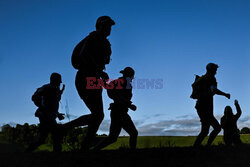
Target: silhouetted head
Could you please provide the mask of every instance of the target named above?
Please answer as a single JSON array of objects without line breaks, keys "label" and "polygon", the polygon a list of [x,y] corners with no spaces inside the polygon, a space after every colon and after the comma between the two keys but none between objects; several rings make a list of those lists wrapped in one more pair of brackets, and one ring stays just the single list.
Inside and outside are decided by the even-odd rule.
[{"label": "silhouetted head", "polygon": [[116,24],[115,23],[109,16],[102,16],[98,18],[96,22],[96,30],[101,33],[106,37],[110,35],[111,31],[111,27]]},{"label": "silhouetted head", "polygon": [[206,67],[207,73],[207,74],[211,75],[215,75],[217,71],[217,68],[220,67],[216,64],[212,63],[208,63]]},{"label": "silhouetted head", "polygon": [[50,77],[50,83],[55,86],[58,86],[59,87],[62,82],[62,79],[60,74],[56,73],[52,73]]},{"label": "silhouetted head", "polygon": [[132,79],[134,78],[135,72],[133,69],[134,68],[129,67],[125,67],[127,68],[123,68],[125,69],[119,72],[123,74],[123,77],[126,77],[124,78],[128,77]]},{"label": "silhouetted head", "polygon": [[233,115],[232,108],[230,106],[226,106],[224,110],[224,115],[228,117],[232,116]]}]

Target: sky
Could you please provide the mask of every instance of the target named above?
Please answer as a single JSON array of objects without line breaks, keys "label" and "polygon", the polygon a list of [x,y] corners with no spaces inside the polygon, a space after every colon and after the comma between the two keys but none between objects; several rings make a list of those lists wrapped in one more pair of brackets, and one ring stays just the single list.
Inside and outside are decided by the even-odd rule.
[{"label": "sky", "polygon": [[[202,75],[206,72],[205,67],[210,61],[219,65],[216,77],[218,84],[218,88],[231,94],[231,100],[221,96],[214,96],[214,114],[219,121],[226,105],[231,105],[235,113],[234,99],[238,99],[243,112],[238,124],[240,128],[246,126],[250,127],[250,31],[250,1],[246,0],[126,0],[38,0],[25,0],[21,1],[15,0],[2,0],[0,4],[0,74],[1,78],[0,87],[0,125],[7,124],[22,124],[26,122],[30,124],[38,124],[38,120],[34,115],[36,107],[31,100],[32,95],[38,87],[49,82],[49,77],[52,72],[61,73],[63,82],[66,86],[60,105],[60,112],[64,113],[68,111],[71,115],[70,120],[82,115],[90,113],[88,109],[78,96],[74,83],[76,71],[72,66],[70,61],[72,52],[77,43],[95,29],[95,23],[98,16],[108,15],[117,23],[112,28],[112,34],[108,37],[112,47],[111,63],[106,66],[106,71],[113,80],[120,77],[119,71],[128,66],[135,68],[135,78],[132,101],[137,107],[137,111],[128,111],[131,117],[135,123],[140,135],[198,135],[200,128],[200,123],[194,106],[196,101],[189,97],[192,90],[191,85],[196,75]],[[108,133],[110,122],[108,106],[111,102],[104,89],[103,97],[105,117],[98,133]],[[69,121],[69,119],[65,119],[62,123]]]}]

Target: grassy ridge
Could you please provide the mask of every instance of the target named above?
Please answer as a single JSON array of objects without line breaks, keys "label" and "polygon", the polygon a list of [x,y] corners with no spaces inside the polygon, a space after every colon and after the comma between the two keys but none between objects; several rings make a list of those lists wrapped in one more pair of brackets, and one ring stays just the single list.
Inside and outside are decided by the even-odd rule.
[{"label": "grassy ridge", "polygon": [[[249,166],[250,162],[250,135],[242,135],[241,138],[244,143],[249,144],[236,147],[227,147],[223,146],[223,136],[218,136],[213,144],[218,146],[206,147],[197,149],[191,146],[196,138],[196,136],[151,136],[142,136],[138,137],[138,146],[136,150],[124,149],[120,149],[128,146],[129,137],[119,137],[117,142],[109,146],[103,151],[77,152],[64,152],[60,153],[48,152],[47,151],[51,150],[51,146],[47,145],[42,145],[37,153],[24,153],[17,150],[15,151],[1,152],[1,145],[8,145],[0,141],[0,167],[14,167],[19,166],[32,167],[36,166],[37,167],[50,167],[61,166],[59,167],[78,166],[91,167],[95,166],[112,167],[145,166],[149,167],[162,166],[181,167],[179,166],[206,167],[220,167],[225,166],[229,167],[242,166],[242,167]],[[46,152],[40,151],[42,150],[46,150]],[[207,139],[203,142],[205,143]]]},{"label": "grassy ridge", "polygon": [[[192,146],[196,138],[196,136],[140,136],[138,137],[137,148],[140,149],[156,148],[171,147],[187,147]],[[105,148],[104,150],[114,150],[122,148],[128,148],[129,146],[129,137],[119,137],[117,141],[114,143]],[[11,144],[5,141],[4,140],[2,136],[0,134],[0,148],[0,152],[4,152],[9,149],[8,153],[9,152],[15,151],[15,147],[17,148],[16,151],[20,151],[21,149],[20,148],[21,146],[17,144]],[[52,151],[52,146],[47,144],[45,144],[40,146],[37,150],[38,151]],[[224,144],[223,140],[223,136],[217,136],[214,142],[213,141],[213,145],[222,145]],[[243,143],[248,144],[250,144],[250,135],[241,135],[241,139]],[[203,144],[205,144],[208,138],[207,136],[203,142]],[[67,147],[63,146],[65,150],[65,148]]]},{"label": "grassy ridge", "polygon": [[[196,136],[139,136],[138,139],[137,148],[152,148],[171,147],[187,147],[192,146],[196,138]],[[129,137],[119,137],[116,143],[114,143],[104,149],[108,150],[113,149],[117,149],[123,147],[128,147],[129,139]],[[217,136],[214,142],[213,141],[213,145],[217,145],[224,144],[223,137],[224,136]],[[250,135],[241,135],[241,139],[243,143],[250,144]],[[208,138],[207,136],[203,142],[204,145],[207,142]]]},{"label": "grassy ridge", "polygon": [[0,134],[0,153],[16,152],[21,152],[25,149],[24,148],[21,144],[12,144],[6,141],[6,139],[5,141],[3,136],[4,135]]},{"label": "grassy ridge", "polygon": [[[196,138],[196,136],[140,136],[138,137],[137,148],[140,149],[154,148],[171,147],[187,147],[192,146]],[[129,146],[129,137],[119,137],[117,141],[114,143],[106,147],[104,150],[113,150],[123,148],[128,148]],[[223,140],[223,136],[217,136],[214,142],[213,141],[213,145],[220,145],[224,144]],[[248,144],[250,144],[250,135],[241,135],[241,139],[243,143]],[[52,150],[51,146],[47,145],[41,145],[37,151],[46,151],[44,150],[50,151]],[[207,136],[203,142],[204,145],[208,139],[208,137]]]}]

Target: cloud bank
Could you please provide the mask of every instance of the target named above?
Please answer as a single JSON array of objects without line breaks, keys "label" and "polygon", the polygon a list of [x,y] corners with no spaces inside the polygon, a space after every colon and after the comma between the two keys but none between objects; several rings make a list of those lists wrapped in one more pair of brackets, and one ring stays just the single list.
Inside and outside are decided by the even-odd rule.
[{"label": "cloud bank", "polygon": [[[140,136],[197,136],[199,133],[201,124],[199,118],[195,116],[185,115],[174,118],[175,119],[158,120],[159,115],[155,114],[157,115],[154,115],[156,121],[152,123],[147,123],[147,120],[140,120],[134,121],[135,124]],[[238,121],[238,128],[241,129],[244,127],[250,127],[250,115],[242,117]],[[106,134],[108,134],[110,125],[110,120],[104,120],[100,127],[100,131]],[[216,115],[216,119],[220,122],[221,115]],[[122,130],[121,135],[126,135],[128,134],[123,131]],[[212,127],[209,129],[212,130]],[[222,135],[222,130],[221,133]]]}]

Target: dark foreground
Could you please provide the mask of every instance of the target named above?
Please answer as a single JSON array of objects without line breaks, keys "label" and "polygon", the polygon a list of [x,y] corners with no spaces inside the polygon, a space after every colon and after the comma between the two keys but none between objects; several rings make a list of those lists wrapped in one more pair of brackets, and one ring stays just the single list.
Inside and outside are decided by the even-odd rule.
[{"label": "dark foreground", "polygon": [[234,148],[230,148],[223,146],[218,146],[206,148],[195,149],[191,147],[172,147],[168,148],[146,149],[140,149],[132,151],[124,149],[118,150],[111,150],[95,152],[70,152],[56,153],[48,152],[26,153],[17,152],[15,153],[0,153],[0,167],[17,167],[21,166],[26,167],[68,167],[72,166],[81,167],[129,167],[134,166],[141,167],[170,166],[179,167],[183,166],[202,167],[211,167],[215,166],[222,167],[231,167],[235,166],[239,167],[244,166],[249,166],[250,162],[250,145]]}]

